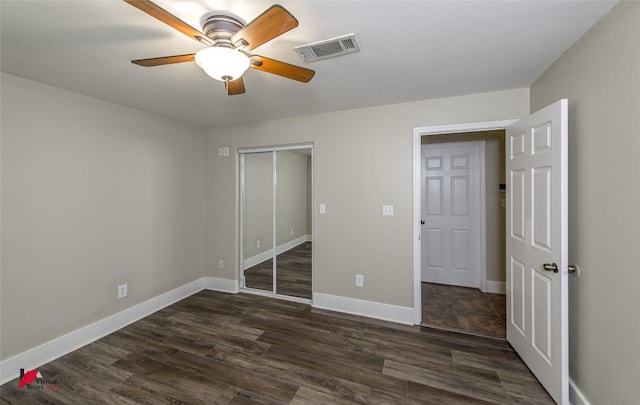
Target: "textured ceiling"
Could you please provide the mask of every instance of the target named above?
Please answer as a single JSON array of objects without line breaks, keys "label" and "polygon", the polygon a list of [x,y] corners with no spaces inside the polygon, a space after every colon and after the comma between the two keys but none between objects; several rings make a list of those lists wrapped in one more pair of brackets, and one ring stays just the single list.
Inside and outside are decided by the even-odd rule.
[{"label": "textured ceiling", "polygon": [[[316,70],[314,80],[306,84],[251,69],[244,76],[247,93],[235,96],[226,96],[223,84],[210,78],[194,63],[145,68],[131,64],[129,60],[196,52],[201,45],[120,0],[0,0],[1,70],[5,72],[98,98],[202,126],[211,126],[286,117],[425,99],[527,87],[572,44],[615,5],[615,1],[520,1],[473,1],[287,0],[279,2],[301,22],[296,28],[251,52]],[[196,28],[201,29],[201,20],[213,11],[227,10],[249,22],[274,3],[260,0],[157,0],[156,3]],[[362,48],[360,53],[308,63],[303,62],[292,48],[296,46],[354,32],[358,35]]]}]

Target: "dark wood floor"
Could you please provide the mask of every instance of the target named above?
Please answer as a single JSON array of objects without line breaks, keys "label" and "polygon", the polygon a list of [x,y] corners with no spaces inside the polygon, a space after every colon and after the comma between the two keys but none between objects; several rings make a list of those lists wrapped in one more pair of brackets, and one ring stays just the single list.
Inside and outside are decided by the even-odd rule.
[{"label": "dark wood floor", "polygon": [[[306,242],[276,256],[276,261],[277,265],[276,280],[276,290],[277,294],[310,299],[312,298],[312,259],[311,261],[312,242]],[[273,291],[273,260],[271,259],[266,261],[245,270],[245,287],[262,290]]]},{"label": "dark wood floor", "polygon": [[483,293],[479,289],[438,284],[422,282],[422,325],[485,336],[502,338],[506,338],[506,303],[504,295]]},{"label": "dark wood floor", "polygon": [[311,308],[307,305],[248,294],[229,294],[210,291],[202,291],[80,349],[38,368],[44,379],[55,379],[60,389],[56,391],[18,389],[16,379],[2,386],[0,394],[3,404],[258,404],[517,404],[552,404],[551,399],[508,344],[504,340],[484,338],[414,326],[407,326]]}]

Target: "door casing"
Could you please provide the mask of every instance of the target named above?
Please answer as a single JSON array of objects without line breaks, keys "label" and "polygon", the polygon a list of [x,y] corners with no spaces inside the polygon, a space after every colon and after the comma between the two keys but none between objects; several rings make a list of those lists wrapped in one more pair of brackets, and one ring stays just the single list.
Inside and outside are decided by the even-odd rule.
[{"label": "door casing", "polygon": [[[237,181],[238,189],[238,198],[237,202],[238,212],[238,265],[236,269],[236,279],[238,280],[239,292],[271,297],[288,301],[312,304],[312,299],[284,295],[273,292],[254,290],[245,288],[243,281],[243,261],[244,257],[243,246],[243,206],[244,180],[242,162],[242,155],[253,153],[286,151],[306,149],[310,150],[311,160],[311,207],[314,206],[313,197],[314,162],[313,158],[314,148],[314,143],[300,143],[302,144],[256,147],[245,147],[237,149],[238,159],[238,177]],[[275,204],[276,200],[275,191],[275,181],[274,183],[274,197],[273,219],[276,220]],[[312,214],[311,218],[312,240],[315,226]],[[315,277],[312,270],[311,290],[314,291],[314,281]],[[273,170],[273,178],[276,178],[277,173],[275,164]],[[273,233],[274,251],[276,236],[274,227]],[[312,269],[314,269],[314,256],[312,250]],[[276,275],[274,271],[274,289]]]},{"label": "door casing", "polygon": [[421,193],[422,183],[421,178],[422,174],[421,159],[422,152],[421,137],[425,136],[469,132],[495,130],[502,130],[518,121],[518,119],[507,119],[509,120],[492,121],[435,126],[421,127],[414,128],[413,135],[413,245],[414,293],[414,325],[420,325],[422,318],[421,285],[422,278],[421,269],[421,259],[422,255],[421,242],[421,227],[420,223],[421,215]]}]

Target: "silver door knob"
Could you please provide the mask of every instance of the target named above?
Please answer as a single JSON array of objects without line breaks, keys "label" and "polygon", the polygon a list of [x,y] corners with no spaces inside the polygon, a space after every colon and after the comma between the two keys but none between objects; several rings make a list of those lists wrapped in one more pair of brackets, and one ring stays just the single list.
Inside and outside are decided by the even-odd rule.
[{"label": "silver door knob", "polygon": [[558,266],[556,263],[552,263],[550,264],[546,263],[542,266],[545,271],[552,271],[555,273],[559,272],[558,271]]}]

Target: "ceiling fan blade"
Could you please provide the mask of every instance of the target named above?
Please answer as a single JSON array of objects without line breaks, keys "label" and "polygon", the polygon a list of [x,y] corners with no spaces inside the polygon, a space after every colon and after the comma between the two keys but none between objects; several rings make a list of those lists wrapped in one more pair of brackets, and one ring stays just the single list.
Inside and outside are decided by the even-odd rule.
[{"label": "ceiling fan blade", "polygon": [[315,74],[315,71],[272,59],[257,55],[253,55],[250,59],[250,68],[267,72],[302,82],[309,82]]},{"label": "ceiling fan blade", "polygon": [[239,78],[235,80],[225,82],[225,86],[227,91],[227,95],[236,95],[245,93],[245,89],[244,84],[242,77]]},{"label": "ceiling fan blade", "polygon": [[131,62],[137,65],[145,67],[151,67],[163,65],[179,63],[188,62],[193,62],[195,59],[195,54],[188,54],[184,55],[181,55],[162,57],[134,60]]},{"label": "ceiling fan blade", "polygon": [[251,50],[292,29],[298,26],[298,21],[285,9],[279,5],[274,5],[252,21],[235,34],[232,38],[232,43],[237,46],[245,45],[245,50]]},{"label": "ceiling fan blade", "polygon": [[133,6],[153,17],[168,25],[195,40],[208,45],[213,45],[212,41],[202,33],[181,20],[162,8],[148,0],[123,0]]}]

